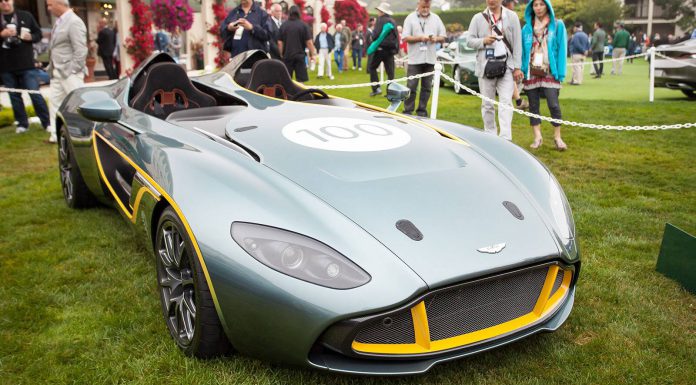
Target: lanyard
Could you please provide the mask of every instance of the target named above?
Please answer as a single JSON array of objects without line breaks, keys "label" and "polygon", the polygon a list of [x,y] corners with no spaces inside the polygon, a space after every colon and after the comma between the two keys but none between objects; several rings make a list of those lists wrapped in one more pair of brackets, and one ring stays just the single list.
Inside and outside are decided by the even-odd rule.
[{"label": "lanyard", "polygon": [[489,15],[489,20],[491,31],[494,31],[494,27],[499,23],[500,23],[500,27],[498,28],[501,32],[502,34],[503,29],[503,25],[502,21],[503,17],[502,13],[503,11],[501,9],[501,15],[500,19],[496,19],[495,15],[489,10],[488,9]]},{"label": "lanyard", "polygon": [[424,35],[425,33],[425,28],[424,28],[427,23],[427,18],[425,19],[423,19],[422,23],[420,20],[421,19],[419,15],[419,23],[419,24]]}]

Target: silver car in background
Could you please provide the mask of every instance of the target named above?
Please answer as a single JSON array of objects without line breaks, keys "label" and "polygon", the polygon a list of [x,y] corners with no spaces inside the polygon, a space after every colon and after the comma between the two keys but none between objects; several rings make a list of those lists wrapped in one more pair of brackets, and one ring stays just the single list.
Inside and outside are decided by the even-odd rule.
[{"label": "silver car in background", "polygon": [[655,87],[661,87],[681,90],[688,98],[696,98],[696,38],[672,45],[663,45],[657,48],[657,53],[667,56],[669,59],[657,56],[655,62]]}]

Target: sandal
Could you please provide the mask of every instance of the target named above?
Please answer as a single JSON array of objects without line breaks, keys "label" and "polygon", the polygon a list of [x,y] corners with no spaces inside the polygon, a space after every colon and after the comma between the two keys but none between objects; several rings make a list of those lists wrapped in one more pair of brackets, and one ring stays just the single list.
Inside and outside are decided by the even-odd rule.
[{"label": "sandal", "polygon": [[541,137],[537,138],[536,138],[532,144],[531,143],[530,148],[535,149],[535,150],[542,146],[543,140],[543,138]]},{"label": "sandal", "polygon": [[556,148],[559,151],[563,151],[567,150],[568,147],[567,146],[563,141],[561,138],[556,138],[554,140]]}]

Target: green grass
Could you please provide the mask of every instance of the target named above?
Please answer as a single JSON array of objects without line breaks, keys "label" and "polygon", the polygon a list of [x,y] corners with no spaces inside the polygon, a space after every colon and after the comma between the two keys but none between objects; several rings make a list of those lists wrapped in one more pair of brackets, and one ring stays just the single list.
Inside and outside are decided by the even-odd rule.
[{"label": "green grass", "polygon": [[[80,211],[69,210],[62,200],[54,147],[41,142],[47,135],[33,127],[28,134],[16,135],[11,127],[0,128],[0,273],[0,384],[70,383],[85,384],[119,383],[369,384],[386,383],[411,384],[693,384],[696,377],[696,297],[654,270],[665,221],[696,234],[696,129],[644,132],[619,132],[565,127],[563,136],[571,149],[561,154],[547,144],[535,153],[556,175],[565,190],[574,211],[583,262],[574,311],[564,326],[555,333],[535,336],[500,349],[440,365],[426,375],[393,379],[343,376],[270,364],[239,355],[211,361],[183,358],[170,339],[160,313],[153,262],[142,241],[115,210],[104,207]],[[563,90],[562,106],[564,118],[584,122],[645,125],[696,121],[696,104],[672,92],[650,104],[619,83],[641,84],[629,70],[621,79],[602,78],[612,89],[604,90],[599,82]],[[478,98],[455,95],[445,88],[440,101],[440,117],[475,126],[481,126]],[[531,130],[525,117],[514,118],[513,140],[524,148],[531,142]],[[385,106],[385,98],[369,98],[367,88],[334,93]],[[348,73],[335,81],[354,83],[367,81],[365,74]],[[551,142],[550,127],[543,125],[547,143]]]}]

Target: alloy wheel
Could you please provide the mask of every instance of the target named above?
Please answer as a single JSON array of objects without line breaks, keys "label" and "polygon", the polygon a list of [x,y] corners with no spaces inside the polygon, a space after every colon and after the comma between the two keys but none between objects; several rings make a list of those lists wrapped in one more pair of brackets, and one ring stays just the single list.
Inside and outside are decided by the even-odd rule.
[{"label": "alloy wheel", "polygon": [[68,141],[65,135],[60,135],[59,148],[59,163],[61,182],[64,196],[67,201],[72,201],[74,192],[72,173],[72,164],[70,151]]},{"label": "alloy wheel", "polygon": [[158,268],[158,277],[163,307],[167,325],[171,334],[180,346],[185,347],[190,345],[194,337],[196,313],[194,279],[193,280],[194,271],[191,266],[190,251],[178,228],[172,221],[168,220],[162,223],[157,244]]}]

